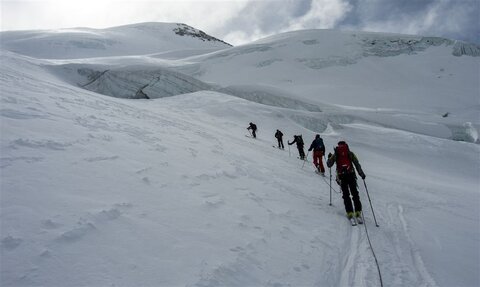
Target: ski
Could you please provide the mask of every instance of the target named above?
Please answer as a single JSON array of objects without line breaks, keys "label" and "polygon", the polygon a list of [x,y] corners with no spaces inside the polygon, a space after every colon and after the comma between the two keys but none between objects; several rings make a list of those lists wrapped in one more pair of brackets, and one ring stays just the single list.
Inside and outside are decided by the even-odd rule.
[{"label": "ski", "polygon": [[325,177],[325,173],[323,173],[317,170],[315,170],[315,173],[320,175],[324,177]]},{"label": "ski", "polygon": [[356,219],[358,224],[363,224],[363,218],[361,217],[357,217]]},{"label": "ski", "polygon": [[354,217],[350,218],[349,219],[349,220],[352,226],[356,226],[357,224],[357,222]]}]

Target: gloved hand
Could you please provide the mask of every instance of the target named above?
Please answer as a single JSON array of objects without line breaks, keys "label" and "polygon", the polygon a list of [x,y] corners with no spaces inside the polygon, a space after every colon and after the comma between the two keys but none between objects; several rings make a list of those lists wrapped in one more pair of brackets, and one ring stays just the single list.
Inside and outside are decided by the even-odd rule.
[{"label": "gloved hand", "polygon": [[363,180],[366,178],[366,175],[363,173],[360,175]]},{"label": "gloved hand", "polygon": [[328,155],[328,157],[329,159],[332,155],[330,152]]}]

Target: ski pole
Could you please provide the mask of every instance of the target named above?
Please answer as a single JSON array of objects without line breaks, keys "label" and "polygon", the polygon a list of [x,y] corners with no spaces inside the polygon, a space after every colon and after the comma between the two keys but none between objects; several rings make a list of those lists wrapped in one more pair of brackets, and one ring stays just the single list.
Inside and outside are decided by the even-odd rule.
[{"label": "ski pole", "polygon": [[310,151],[308,151],[307,154],[304,159],[304,163],[302,165],[302,170],[304,166],[306,161],[307,161],[308,156]]},{"label": "ski pole", "polygon": [[331,168],[329,168],[330,184],[330,204],[328,205],[332,206],[332,179]]},{"label": "ski pole", "polygon": [[366,191],[367,195],[372,211],[372,212],[376,226],[376,227],[380,227],[379,226],[376,219],[373,208],[369,194],[367,186],[365,180],[363,179],[364,184]]},{"label": "ski pole", "polygon": [[[332,206],[332,178],[331,167],[329,167],[329,171],[330,183],[329,185],[330,189],[330,201],[329,205]],[[325,151],[323,155],[323,156],[325,160],[325,164],[327,164],[327,160],[325,155]]]}]

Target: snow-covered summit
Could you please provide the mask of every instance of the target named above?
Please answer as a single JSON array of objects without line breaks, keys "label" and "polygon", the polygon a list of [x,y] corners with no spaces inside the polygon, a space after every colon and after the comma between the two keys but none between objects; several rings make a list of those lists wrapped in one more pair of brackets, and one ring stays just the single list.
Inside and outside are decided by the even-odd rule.
[{"label": "snow-covered summit", "polygon": [[213,51],[230,47],[231,45],[209,35],[188,25],[176,23],[167,23],[149,22],[102,29],[78,28],[51,30],[21,31],[8,31],[0,33],[1,45],[2,49],[38,58],[57,59],[65,59],[99,57],[135,55],[140,55],[190,49],[200,49],[205,51]]}]

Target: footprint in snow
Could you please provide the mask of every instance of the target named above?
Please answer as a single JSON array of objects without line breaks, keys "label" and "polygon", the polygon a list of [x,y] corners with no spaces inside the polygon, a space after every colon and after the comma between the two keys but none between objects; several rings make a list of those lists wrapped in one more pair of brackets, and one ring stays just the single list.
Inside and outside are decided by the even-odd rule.
[{"label": "footprint in snow", "polygon": [[190,148],[188,149],[190,153],[193,158],[197,157],[198,151],[192,148]]},{"label": "footprint in snow", "polygon": [[44,148],[54,150],[65,150],[65,148],[70,146],[73,144],[69,143],[63,143],[50,140],[35,140],[19,138],[20,139],[15,140],[10,143],[10,147],[14,149],[17,149],[21,147],[36,148]]},{"label": "footprint in snow", "polygon": [[137,174],[141,174],[146,172],[152,169],[152,167],[148,167],[141,169],[135,172]]},{"label": "footprint in snow", "polygon": [[310,266],[306,264],[302,264],[301,266],[297,266],[292,268],[297,272],[301,272],[302,270],[306,270],[310,269]]},{"label": "footprint in snow", "polygon": [[16,238],[9,235],[1,240],[1,246],[6,249],[8,250],[12,250],[16,248],[21,244],[23,240],[20,238]]},{"label": "footprint in snow", "polygon": [[77,226],[68,231],[61,234],[57,239],[57,241],[62,242],[69,243],[77,241],[87,235],[93,232],[97,229],[96,225],[100,225],[105,224],[110,221],[118,219],[123,213],[127,209],[131,208],[133,206],[129,203],[121,203],[117,204],[114,204],[113,207],[107,210],[102,210],[90,216],[89,222],[81,219]]},{"label": "footprint in snow", "polygon": [[60,227],[62,225],[58,223],[57,223],[50,219],[46,219],[41,222],[42,227],[46,229],[55,229]]},{"label": "footprint in snow", "polygon": [[115,160],[119,158],[119,156],[97,156],[99,157],[84,158],[85,161],[90,162],[94,162],[110,160]]},{"label": "footprint in snow", "polygon": [[30,112],[25,112],[9,109],[0,109],[0,116],[3,117],[13,119],[20,119],[20,120],[24,119],[28,120],[29,119],[48,118],[48,116],[36,113],[37,114],[34,114]]},{"label": "footprint in snow", "polygon": [[8,167],[15,163],[15,162],[22,161],[26,162],[27,163],[34,163],[42,161],[45,158],[41,157],[31,157],[22,156],[18,157],[10,157],[0,158],[0,168],[3,168]]},{"label": "footprint in snow", "polygon": [[240,252],[245,251],[245,249],[239,246],[234,247],[236,248],[231,248],[230,251],[235,252]]},{"label": "footprint in snow", "polygon": [[225,204],[225,201],[222,199],[212,199],[214,200],[205,201],[204,204],[209,208],[216,208],[220,207],[220,206]]},{"label": "footprint in snow", "polygon": [[76,227],[60,235],[56,240],[60,242],[64,242],[68,243],[76,241],[82,238],[86,235],[96,230],[96,228],[94,224],[90,223],[81,223]]}]

